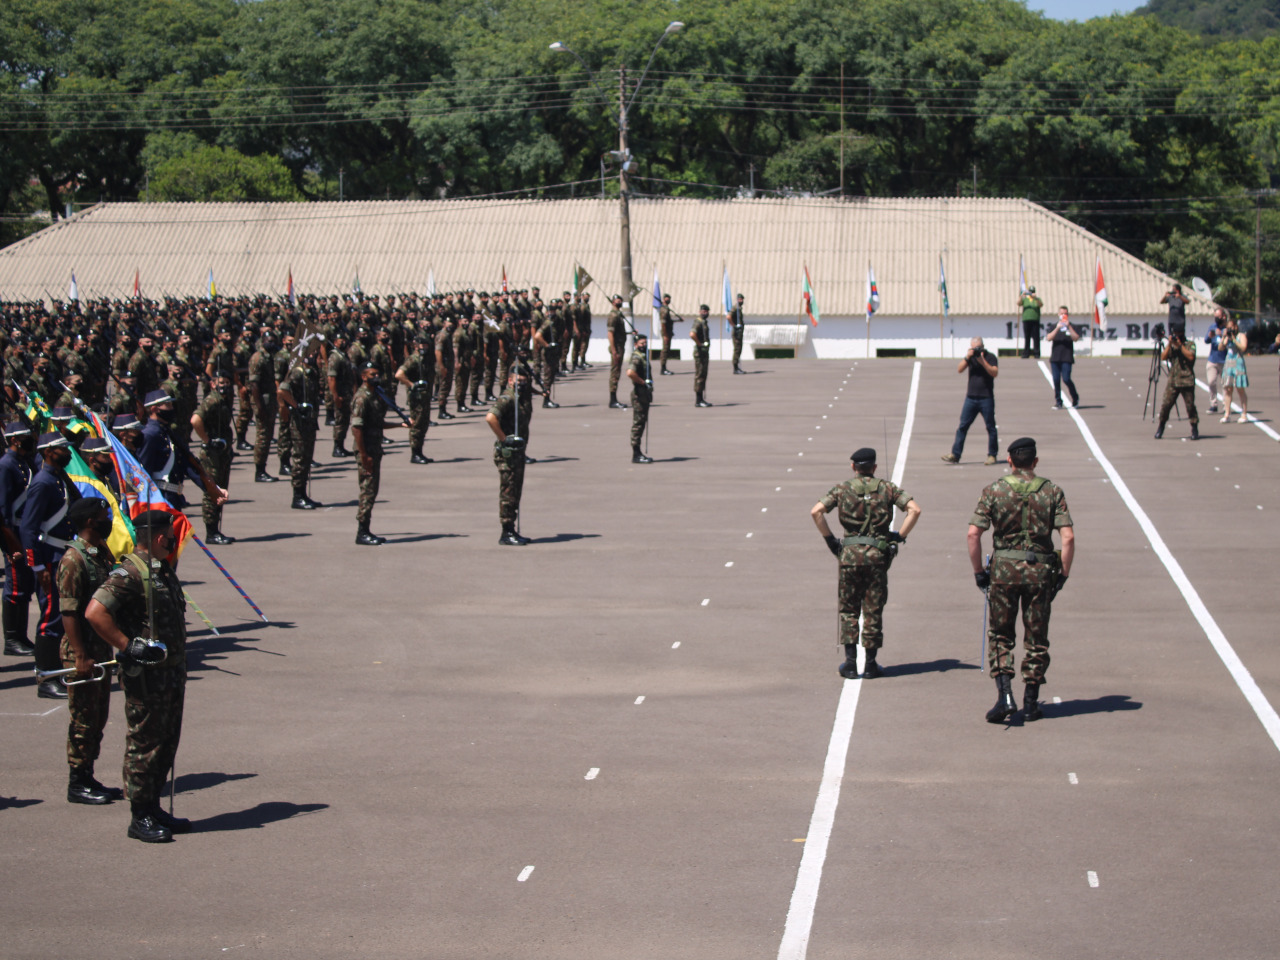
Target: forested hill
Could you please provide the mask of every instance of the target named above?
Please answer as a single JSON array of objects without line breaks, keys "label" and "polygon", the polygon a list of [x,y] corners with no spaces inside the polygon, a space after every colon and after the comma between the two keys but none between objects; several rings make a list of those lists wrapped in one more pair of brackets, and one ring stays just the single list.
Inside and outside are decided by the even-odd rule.
[{"label": "forested hill", "polygon": [[[1209,47],[1199,35],[1136,14],[1062,24],[1008,0],[643,0],[8,0],[0,4],[0,229],[9,240],[30,227],[23,214],[109,200],[460,197],[512,192],[528,196],[617,195],[618,89],[625,89],[636,193],[720,198],[751,189],[768,194],[1028,196],[1180,277],[1203,276],[1233,305],[1251,306],[1256,218],[1260,207],[1265,299],[1280,302],[1280,215],[1269,193],[1280,156],[1280,38],[1228,40]],[[675,15],[685,27],[663,35]]]},{"label": "forested hill", "polygon": [[1280,0],[1182,0],[1153,0],[1135,12],[1152,16],[1166,24],[1211,37],[1240,37],[1256,39],[1275,33],[1280,27]]}]

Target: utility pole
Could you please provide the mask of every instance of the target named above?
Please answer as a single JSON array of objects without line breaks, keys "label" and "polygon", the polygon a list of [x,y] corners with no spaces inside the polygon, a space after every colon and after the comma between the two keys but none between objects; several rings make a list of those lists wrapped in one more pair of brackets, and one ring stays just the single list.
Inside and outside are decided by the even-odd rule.
[{"label": "utility pole", "polygon": [[842,60],[840,67],[840,125],[839,148],[839,197],[844,198],[845,165],[844,152],[845,147],[844,126],[844,64]]},{"label": "utility pole", "polygon": [[632,305],[632,294],[633,282],[630,231],[628,185],[628,168],[630,155],[628,149],[628,123],[626,89],[626,69],[624,65],[619,68],[620,83],[619,124],[619,142],[620,164],[619,168],[621,235],[621,267],[623,294],[627,308],[634,322],[634,313]]},{"label": "utility pole", "polygon": [[1257,197],[1255,232],[1255,283],[1254,312],[1255,324],[1261,321],[1261,287],[1260,283],[1261,265],[1261,196]]}]

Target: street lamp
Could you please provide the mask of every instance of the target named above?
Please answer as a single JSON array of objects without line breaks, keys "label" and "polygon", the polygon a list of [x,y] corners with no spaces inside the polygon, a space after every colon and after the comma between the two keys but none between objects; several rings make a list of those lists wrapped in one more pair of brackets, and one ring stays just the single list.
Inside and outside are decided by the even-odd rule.
[{"label": "street lamp", "polygon": [[[634,322],[632,300],[635,287],[633,280],[630,233],[628,175],[636,166],[628,147],[628,116],[631,108],[635,103],[642,85],[659,47],[668,35],[680,31],[684,26],[684,22],[673,21],[668,24],[651,53],[630,100],[626,99],[626,66],[620,67],[619,119],[619,150],[608,153],[619,165],[621,237],[621,273],[626,302]],[[562,42],[556,41],[548,47],[552,52],[572,54],[586,72],[604,102],[608,101],[590,68],[575,51]]]}]

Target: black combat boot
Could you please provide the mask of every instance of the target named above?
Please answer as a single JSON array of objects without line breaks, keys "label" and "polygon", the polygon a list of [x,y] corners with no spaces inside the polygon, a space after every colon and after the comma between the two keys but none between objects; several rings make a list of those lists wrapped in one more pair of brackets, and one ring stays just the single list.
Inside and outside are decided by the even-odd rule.
[{"label": "black combat boot", "polygon": [[1198,422],[1191,424],[1191,440],[1199,440],[1200,438],[1198,426]]},{"label": "black combat boot", "polygon": [[878,647],[865,647],[865,653],[866,655],[864,669],[862,676],[865,679],[873,679],[883,676],[883,671],[877,662]]},{"label": "black combat boot", "polygon": [[29,602],[13,603],[6,600],[0,602],[0,609],[3,621],[4,651],[5,656],[31,656],[34,652],[34,646],[27,637]]},{"label": "black combat boot", "polygon": [[552,400],[549,396],[545,396],[542,404],[543,408],[558,408],[561,406]]},{"label": "black combat boot", "polygon": [[263,483],[271,483],[278,482],[279,478],[268,473],[265,465],[259,465],[255,471],[254,482]]},{"label": "black combat boot", "polygon": [[652,463],[653,459],[645,455],[639,446],[633,446],[633,450],[632,463],[641,464]]},{"label": "black combat boot", "polygon": [[94,805],[102,805],[111,803],[116,797],[104,787],[93,779],[91,770],[81,767],[72,767],[70,771],[67,793],[67,800],[71,803]]},{"label": "black combat boot", "polygon": [[699,392],[696,395],[695,407],[710,407],[713,405],[704,399],[703,393]]},{"label": "black combat boot", "polygon": [[499,545],[513,545],[522,546],[529,542],[528,540],[519,536],[515,531],[514,524],[508,523],[502,524],[502,532],[498,541]]},{"label": "black combat boot", "polygon": [[1043,715],[1038,701],[1040,684],[1033,681],[1026,681],[1024,689],[1023,714],[1024,721],[1029,722],[1041,719]]},{"label": "black combat boot", "polygon": [[220,530],[220,525],[207,525],[205,542],[208,544],[219,545],[229,545],[236,542],[235,538],[223,534]]},{"label": "black combat boot", "polygon": [[857,664],[857,644],[843,644],[846,660],[838,665],[838,671],[841,676],[846,679],[856,679],[859,675]]},{"label": "black combat boot", "polygon": [[1158,425],[1154,435],[1154,439],[1162,439],[1165,427],[1165,423],[1161,421]]},{"label": "black combat boot", "polygon": [[609,409],[627,409],[627,405],[620,403],[617,399],[616,392],[611,392],[610,394]]},{"label": "black combat boot", "polygon": [[253,450],[253,446],[247,442],[246,436],[242,435],[237,437],[235,450],[240,451],[248,452]]},{"label": "black combat boot", "polygon": [[354,455],[352,451],[347,450],[343,444],[335,442],[331,455],[334,458],[346,458]]},{"label": "black combat boot", "polygon": [[280,466],[279,473],[284,476],[290,476],[292,472],[290,462],[282,460]]},{"label": "black combat boot", "polygon": [[304,495],[293,497],[291,504],[291,509],[308,510],[313,510],[319,507],[319,503]]},{"label": "black combat boot", "polygon": [[1011,676],[1000,673],[995,679],[998,691],[998,698],[996,703],[986,714],[986,720],[990,723],[1002,723],[1018,710],[1011,689]]},{"label": "black combat boot", "polygon": [[155,818],[153,812],[153,804],[133,802],[131,806],[132,819],[127,831],[127,837],[149,843],[163,843],[172,842],[173,838],[172,832]]},{"label": "black combat boot", "polygon": [[383,541],[371,533],[367,523],[361,523],[358,527],[358,531],[355,540],[356,545],[366,545],[373,546],[380,545]]},{"label": "black combat boot", "polygon": [[[59,649],[60,639],[56,637],[37,636],[34,645],[35,668],[40,671],[56,671],[62,668]],[[67,689],[59,678],[49,678],[38,682],[37,693],[38,698],[57,699],[64,699],[68,697]]]},{"label": "black combat boot", "polygon": [[166,812],[157,800],[151,807],[151,815],[154,820],[173,834],[185,834],[191,832],[191,824],[190,819],[175,817]]},{"label": "black combat boot", "polygon": [[412,449],[410,462],[413,464],[429,464],[434,461],[430,458],[426,457],[423,453],[421,444]]}]

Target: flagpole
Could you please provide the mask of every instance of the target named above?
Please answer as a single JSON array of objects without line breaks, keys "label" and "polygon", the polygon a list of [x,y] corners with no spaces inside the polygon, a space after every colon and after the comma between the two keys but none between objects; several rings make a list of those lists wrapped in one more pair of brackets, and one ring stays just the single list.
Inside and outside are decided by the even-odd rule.
[{"label": "flagpole", "polygon": [[871,302],[870,297],[870,280],[872,267],[870,259],[868,261],[868,291],[866,321],[866,358],[870,359],[870,337],[871,319],[870,306]]}]

